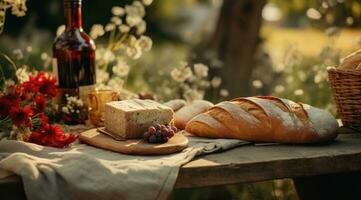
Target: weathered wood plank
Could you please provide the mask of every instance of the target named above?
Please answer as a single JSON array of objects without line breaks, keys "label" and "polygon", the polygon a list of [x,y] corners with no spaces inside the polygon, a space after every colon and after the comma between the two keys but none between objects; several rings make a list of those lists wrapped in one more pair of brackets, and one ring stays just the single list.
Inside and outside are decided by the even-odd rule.
[{"label": "weathered wood plank", "polygon": [[263,146],[247,146],[220,153],[202,156],[189,163],[181,168],[175,187],[180,188],[202,187],[207,186],[220,185],[247,182],[252,182],[269,180],[283,178],[288,178],[337,173],[357,171],[361,171],[361,135],[357,134],[340,135],[336,141],[328,144],[303,146],[285,145]]},{"label": "weathered wood plank", "polygon": [[[361,134],[347,134],[339,136],[336,141],[328,144],[318,145],[299,146],[291,145],[255,146],[251,145],[238,148],[224,152],[202,156],[187,164],[181,168],[175,187],[180,188],[201,187],[237,183],[262,181],[283,178],[291,178],[348,172],[354,172],[361,171]],[[20,179],[14,179],[10,180],[0,180],[0,188],[6,185],[12,186],[13,191],[23,191]]]}]

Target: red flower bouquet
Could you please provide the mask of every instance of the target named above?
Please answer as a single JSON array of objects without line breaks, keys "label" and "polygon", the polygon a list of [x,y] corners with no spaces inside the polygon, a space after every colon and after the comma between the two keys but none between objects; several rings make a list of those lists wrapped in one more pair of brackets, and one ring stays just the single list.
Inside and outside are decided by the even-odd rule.
[{"label": "red flower bouquet", "polygon": [[29,142],[31,142],[46,146],[58,147],[59,148],[64,147],[75,141],[78,137],[75,135],[64,133],[60,126],[54,126],[49,124],[48,118],[44,113],[47,106],[47,102],[49,102],[51,98],[56,96],[58,92],[58,89],[56,85],[56,79],[52,76],[43,72],[40,72],[35,75],[30,75],[29,80],[18,85],[12,85],[7,87],[5,92],[0,93],[0,131],[10,132],[10,137]]}]

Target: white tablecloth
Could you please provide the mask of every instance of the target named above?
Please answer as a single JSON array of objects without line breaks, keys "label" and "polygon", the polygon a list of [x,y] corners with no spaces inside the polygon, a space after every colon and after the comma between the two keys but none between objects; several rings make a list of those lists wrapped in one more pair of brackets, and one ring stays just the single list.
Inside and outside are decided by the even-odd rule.
[{"label": "white tablecloth", "polygon": [[228,149],[238,146],[248,144],[248,142],[238,140],[222,139],[208,139],[193,137],[189,137],[190,143],[188,148],[179,153],[163,156],[133,156],[116,153],[96,148],[83,144],[76,144],[69,148],[61,149],[39,146],[39,145],[3,139],[0,142],[0,179],[15,173],[20,176],[22,179],[26,195],[29,200],[59,200],[63,199],[86,200],[112,199],[116,200],[123,199],[134,199],[138,200],[143,199],[166,199],[172,190],[181,166],[192,160],[195,156]]}]

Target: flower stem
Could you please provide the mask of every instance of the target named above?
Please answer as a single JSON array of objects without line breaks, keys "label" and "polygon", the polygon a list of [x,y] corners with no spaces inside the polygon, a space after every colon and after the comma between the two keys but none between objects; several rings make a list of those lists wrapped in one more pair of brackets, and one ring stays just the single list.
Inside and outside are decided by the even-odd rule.
[{"label": "flower stem", "polygon": [[[0,53],[0,57],[1,57],[7,61],[9,64],[10,62],[11,67],[14,69],[14,73],[16,73],[16,72],[18,68],[18,67],[14,61],[9,57],[5,54],[1,52]],[[18,80],[15,74],[14,78],[15,82],[18,82]],[[6,78],[4,77],[3,77],[4,79]],[[2,67],[1,65],[0,67]]]}]

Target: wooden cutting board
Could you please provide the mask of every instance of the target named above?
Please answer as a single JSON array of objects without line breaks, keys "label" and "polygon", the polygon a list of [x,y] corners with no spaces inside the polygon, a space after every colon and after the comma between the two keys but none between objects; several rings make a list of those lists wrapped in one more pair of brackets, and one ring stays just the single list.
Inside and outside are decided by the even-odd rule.
[{"label": "wooden cutting board", "polygon": [[120,140],[116,140],[109,136],[100,132],[96,129],[91,129],[80,134],[80,141],[93,146],[121,153],[135,155],[161,155],[174,153],[184,150],[188,145],[188,139],[181,133],[176,133],[167,143],[161,144],[151,144],[146,142],[141,139]]}]

